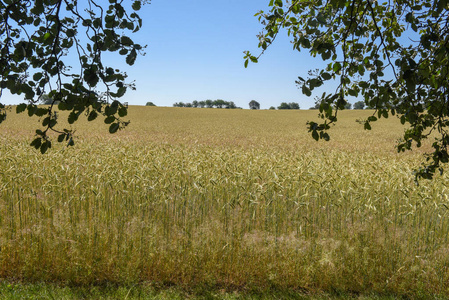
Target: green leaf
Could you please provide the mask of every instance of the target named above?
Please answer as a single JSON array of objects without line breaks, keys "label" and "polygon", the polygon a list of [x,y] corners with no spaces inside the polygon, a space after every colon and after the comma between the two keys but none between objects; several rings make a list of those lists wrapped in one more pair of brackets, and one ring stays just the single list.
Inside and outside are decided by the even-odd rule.
[{"label": "green leaf", "polygon": [[33,75],[33,80],[35,81],[39,81],[43,76],[44,75],[40,72],[36,73]]},{"label": "green leaf", "polygon": [[332,77],[329,73],[325,72],[321,74],[321,76],[323,79],[324,80],[328,80],[332,79]]},{"label": "green leaf", "polygon": [[318,87],[322,85],[322,81],[316,78],[311,79],[309,81],[310,89],[315,89],[313,88]]},{"label": "green leaf", "polygon": [[24,103],[17,105],[16,109],[16,113],[20,113],[24,112],[27,108],[27,105]]},{"label": "green leaf", "polygon": [[132,8],[136,11],[137,11],[141,9],[141,1],[136,1],[132,4]]},{"label": "green leaf", "polygon": [[41,145],[42,141],[42,138],[39,137],[35,139],[31,142],[30,146],[32,146],[36,149],[39,149]]},{"label": "green leaf", "polygon": [[40,117],[43,116],[49,112],[49,110],[45,108],[36,108],[35,113],[35,115]]},{"label": "green leaf", "polygon": [[120,107],[118,110],[118,115],[121,117],[125,117],[127,115],[127,111],[126,107]]},{"label": "green leaf", "polygon": [[313,130],[312,133],[313,140],[314,138],[317,142],[319,139],[319,135],[317,131],[318,130]]},{"label": "green leaf", "polygon": [[66,136],[66,135],[67,134],[63,133],[59,135],[58,134],[58,139],[57,139],[59,143],[63,142]]},{"label": "green leaf", "polygon": [[131,66],[134,64],[137,57],[137,53],[135,49],[134,49],[127,55],[126,59],[126,63]]},{"label": "green leaf", "polygon": [[94,110],[93,110],[89,113],[88,120],[88,121],[92,121],[96,119],[98,115],[98,113]]},{"label": "green leaf", "polygon": [[111,105],[110,106],[106,106],[105,109],[105,114],[108,116],[112,116],[116,113],[118,108],[116,107],[118,106]]},{"label": "green leaf", "polygon": [[357,97],[358,95],[358,91],[354,89],[348,89],[348,94],[351,96]]},{"label": "green leaf", "polygon": [[305,85],[303,85],[302,88],[302,93],[305,94],[305,95],[310,97],[311,95],[311,90]]},{"label": "green leaf", "polygon": [[335,62],[333,66],[333,70],[336,74],[337,73],[341,70],[341,64],[339,62]]},{"label": "green leaf", "polygon": [[253,56],[250,56],[250,60],[254,63],[257,63],[258,61],[257,57]]},{"label": "green leaf", "polygon": [[116,97],[120,98],[121,97],[126,93],[127,88],[125,87],[120,87],[117,92]]},{"label": "green leaf", "polygon": [[109,117],[105,118],[104,122],[105,124],[109,124],[113,123],[116,119],[115,117],[111,115],[112,116],[107,116]]},{"label": "green leaf", "polygon": [[85,70],[84,71],[84,79],[88,84],[89,86],[94,87],[96,86],[99,80],[99,78],[95,71],[92,69],[87,69]]},{"label": "green leaf", "polygon": [[43,120],[42,125],[42,126],[46,127],[49,123],[50,121],[50,117],[47,117]]},{"label": "green leaf", "polygon": [[119,123],[115,123],[111,124],[109,128],[109,132],[112,134],[117,132],[119,128]]},{"label": "green leaf", "polygon": [[40,148],[40,152],[43,154],[45,154],[50,147],[51,149],[51,142],[49,140],[45,141],[45,142],[41,144]]},{"label": "green leaf", "polygon": [[69,124],[73,124],[74,122],[78,120],[78,114],[73,111],[69,114],[68,118],[68,122]]},{"label": "green leaf", "polygon": [[68,109],[67,108],[67,106],[65,102],[60,102],[58,105],[58,109],[63,111],[64,110]]},{"label": "green leaf", "polygon": [[122,36],[121,39],[121,44],[126,46],[130,46],[134,44],[132,40],[128,37],[126,36]]},{"label": "green leaf", "polygon": [[37,106],[33,105],[35,104],[31,104],[27,106],[28,114],[30,117],[34,115],[37,109]]}]

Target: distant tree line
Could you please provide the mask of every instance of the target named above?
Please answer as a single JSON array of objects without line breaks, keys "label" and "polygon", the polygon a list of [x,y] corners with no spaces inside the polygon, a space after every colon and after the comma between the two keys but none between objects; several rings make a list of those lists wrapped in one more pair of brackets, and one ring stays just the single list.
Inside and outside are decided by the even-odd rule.
[{"label": "distant tree line", "polygon": [[[365,104],[364,101],[358,101],[357,103],[356,101],[352,107],[352,104],[348,102],[345,105],[345,109],[351,109],[360,110],[365,108]],[[317,100],[314,106],[309,108],[310,110],[319,109],[321,104],[321,101],[319,100]],[[369,106],[368,109],[370,109]]]},{"label": "distant tree line", "polygon": [[[289,102],[291,103],[283,102],[278,107],[279,110],[288,109],[295,109],[299,110],[300,108],[299,104],[295,102]],[[251,102],[249,104],[249,108],[252,109],[260,109],[260,105],[257,101],[253,100],[251,100]],[[272,106],[268,109],[273,110],[277,109],[274,107],[275,106]]]},{"label": "distant tree line", "polygon": [[207,99],[209,100],[199,101],[196,100],[190,103],[178,102],[174,103],[172,107],[192,107],[197,108],[195,107],[202,108],[218,108],[235,109],[240,108],[236,106],[234,102],[230,101],[226,101],[221,99],[213,100]]},{"label": "distant tree line", "polygon": [[300,108],[299,104],[295,102],[285,103],[287,102],[282,102],[278,108],[279,110],[288,109],[295,109],[299,110]]}]

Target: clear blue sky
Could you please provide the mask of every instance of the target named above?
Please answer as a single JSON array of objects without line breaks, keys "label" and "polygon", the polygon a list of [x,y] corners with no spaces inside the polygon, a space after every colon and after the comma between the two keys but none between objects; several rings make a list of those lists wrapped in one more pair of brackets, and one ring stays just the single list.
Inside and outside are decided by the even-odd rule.
[{"label": "clear blue sky", "polygon": [[[280,34],[277,40],[262,57],[257,65],[250,63],[247,69],[244,68],[243,51],[250,50],[255,54],[259,54],[257,34],[263,29],[254,14],[261,9],[266,10],[269,0],[226,0],[222,1],[206,0],[152,0],[151,4],[143,6],[140,15],[143,20],[143,29],[132,37],[138,43],[148,45],[145,56],[139,56],[134,66],[129,67],[122,61],[124,57],[117,55],[108,55],[106,65],[116,66],[128,73],[130,81],[134,79],[138,90],[128,92],[122,100],[132,105],[143,105],[150,100],[159,106],[171,106],[176,102],[190,102],[194,100],[219,99],[235,102],[237,106],[248,108],[249,101],[253,99],[259,102],[262,109],[277,106],[282,102],[298,102],[301,108],[306,109],[314,104],[313,97],[305,97],[294,83],[298,76],[307,77],[307,71],[324,65],[320,58],[313,58],[306,52],[294,51],[286,33]],[[12,97],[5,92],[1,102],[13,104],[21,102],[22,98]]]}]

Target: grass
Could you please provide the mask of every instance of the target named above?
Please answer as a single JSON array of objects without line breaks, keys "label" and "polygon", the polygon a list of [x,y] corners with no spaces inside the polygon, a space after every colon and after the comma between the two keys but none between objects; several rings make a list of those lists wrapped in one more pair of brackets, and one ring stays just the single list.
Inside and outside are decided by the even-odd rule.
[{"label": "grass", "polygon": [[270,297],[268,291],[286,293],[296,291],[303,295],[383,295],[397,297],[449,297],[449,222],[448,179],[446,175],[414,185],[412,170],[422,162],[422,150],[396,155],[393,145],[404,130],[395,118],[379,122],[372,131],[365,131],[354,120],[368,116],[368,111],[341,112],[338,126],[332,129],[330,142],[314,142],[305,129],[305,122],[316,118],[316,111],[263,111],[138,107],[129,107],[130,127],[111,137],[102,121],[76,123],[77,143],[72,149],[56,144],[47,155],[42,155],[29,146],[37,121],[22,115],[9,115],[0,132],[0,277],[7,282],[55,284],[59,286],[101,287],[110,285],[122,287],[142,286],[149,283],[164,287],[174,287],[177,294],[205,291],[211,295],[223,290],[231,296],[233,292]]},{"label": "grass", "polygon": [[22,300],[29,299],[100,299],[155,299],[159,300],[168,299],[172,300],[179,299],[225,299],[229,300],[248,299],[273,300],[277,299],[296,300],[310,299],[313,300],[336,299],[356,299],[363,300],[367,299],[386,300],[395,299],[394,295],[385,295],[381,296],[377,295],[359,296],[355,295],[332,293],[334,294],[324,293],[308,294],[308,293],[293,291],[278,291],[274,290],[262,291],[253,290],[251,291],[231,291],[207,289],[202,290],[188,291],[173,287],[157,287],[149,285],[117,286],[112,285],[106,286],[60,286],[53,284],[44,283],[32,284],[6,284],[0,284],[0,295],[2,299],[7,299],[11,300],[18,299]]}]

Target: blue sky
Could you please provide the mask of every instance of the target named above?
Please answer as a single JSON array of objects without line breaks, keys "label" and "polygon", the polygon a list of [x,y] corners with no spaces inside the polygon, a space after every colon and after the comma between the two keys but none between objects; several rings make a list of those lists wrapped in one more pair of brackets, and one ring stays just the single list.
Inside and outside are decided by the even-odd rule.
[{"label": "blue sky", "polygon": [[[176,102],[190,102],[194,100],[219,99],[235,102],[237,106],[248,108],[248,103],[253,99],[259,102],[262,109],[277,106],[282,102],[298,102],[303,110],[308,108],[314,104],[313,97],[305,97],[294,83],[298,76],[307,77],[307,71],[324,65],[320,58],[313,58],[306,52],[294,51],[285,31],[279,35],[277,40],[262,57],[257,65],[250,63],[247,69],[244,68],[243,51],[249,50],[255,54],[259,53],[257,34],[263,29],[254,14],[261,9],[266,10],[269,0],[224,0],[220,1],[202,0],[152,0],[151,4],[143,6],[140,12],[143,22],[143,29],[131,37],[137,42],[147,46],[145,56],[138,57],[136,64],[131,67],[127,66],[120,55],[106,56],[106,65],[116,66],[128,73],[130,81],[134,79],[138,90],[129,92],[121,99],[132,105],[143,105],[150,100],[159,106],[171,106]],[[12,97],[6,93],[2,96],[2,102],[12,104],[21,102],[22,98]]]}]

